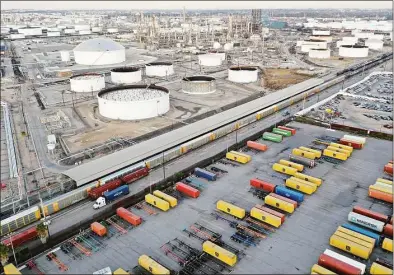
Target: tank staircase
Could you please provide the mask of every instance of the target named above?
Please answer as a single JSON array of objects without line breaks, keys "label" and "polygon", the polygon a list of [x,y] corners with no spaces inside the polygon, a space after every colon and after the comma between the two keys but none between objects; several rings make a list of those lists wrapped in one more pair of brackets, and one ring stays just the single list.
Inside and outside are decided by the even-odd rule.
[{"label": "tank staircase", "polygon": [[70,243],[73,245],[84,254],[87,256],[91,256],[92,254],[90,250],[86,248],[81,245],[76,241],[73,238],[72,240],[71,238]]},{"label": "tank staircase", "polygon": [[68,270],[68,268],[63,262],[59,260],[53,252],[47,254],[48,259],[49,259],[54,262],[58,266],[59,270],[66,271]]},{"label": "tank staircase", "polygon": [[126,230],[122,227],[112,220],[112,218],[108,218],[106,221],[106,222],[114,227],[122,234],[126,234],[127,232],[127,230]]}]

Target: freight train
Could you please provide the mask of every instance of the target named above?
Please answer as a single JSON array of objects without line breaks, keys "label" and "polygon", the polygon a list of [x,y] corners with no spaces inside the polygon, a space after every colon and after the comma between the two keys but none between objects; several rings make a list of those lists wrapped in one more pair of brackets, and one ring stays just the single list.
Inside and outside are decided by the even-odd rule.
[{"label": "freight train", "polygon": [[[109,182],[127,175],[143,168],[150,169],[160,166],[163,162],[167,162],[183,155],[192,150],[209,143],[219,138],[227,135],[241,128],[251,124],[269,116],[283,109],[293,105],[330,87],[343,81],[348,77],[348,72],[342,71],[340,75],[327,80],[319,85],[292,92],[265,108],[256,112],[242,117],[221,127],[216,129],[209,133],[205,133],[199,136],[194,139],[174,147],[137,164],[122,169],[116,172],[101,178],[94,182],[86,184],[79,188],[69,192],[50,201],[44,203],[44,211],[36,206],[1,221],[1,236],[17,230],[40,219],[43,211],[46,215],[50,215],[81,201],[89,197],[89,191],[93,188],[103,185]],[[379,58],[375,58],[367,63],[370,67],[388,60],[393,54],[384,54]],[[353,67],[352,75],[356,72],[367,69],[362,66],[355,71]]]}]

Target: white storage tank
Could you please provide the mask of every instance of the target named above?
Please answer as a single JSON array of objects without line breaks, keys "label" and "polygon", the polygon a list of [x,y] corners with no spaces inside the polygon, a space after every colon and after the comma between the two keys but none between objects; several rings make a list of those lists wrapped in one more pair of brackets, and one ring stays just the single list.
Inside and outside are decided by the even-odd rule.
[{"label": "white storage tank", "polygon": [[313,36],[318,36],[322,35],[325,36],[329,36],[330,34],[330,30],[313,30],[312,33]]},{"label": "white storage tank", "polygon": [[64,33],[67,34],[75,34],[76,32],[76,30],[74,29],[64,29]]},{"label": "white storage tank", "polygon": [[365,47],[366,45],[369,49],[376,50],[382,50],[383,48],[383,42],[382,40],[374,39],[369,39],[365,41]]},{"label": "white storage tank", "polygon": [[155,76],[162,77],[169,76],[173,74],[174,74],[174,70],[173,65],[171,62],[153,62],[145,65],[145,70],[146,76]]},{"label": "white storage tank", "polygon": [[319,40],[328,42],[332,42],[332,36],[310,36],[309,39],[312,40]]},{"label": "white storage tank", "polygon": [[98,93],[97,98],[98,96],[99,113],[104,117],[117,120],[138,120],[152,118],[162,115],[168,112],[170,108],[169,91],[163,87],[152,85],[128,85],[126,86],[122,86],[106,89]]},{"label": "white storage tank", "polygon": [[142,81],[142,76],[141,69],[136,67],[123,67],[121,68],[116,68],[111,70],[111,79],[112,83],[117,84],[131,84]]},{"label": "white storage tank", "polygon": [[356,44],[355,42],[349,41],[337,41],[336,46],[338,48],[344,45],[346,45],[351,46]]},{"label": "white storage tank", "polygon": [[233,66],[235,67],[230,67],[228,70],[228,80],[229,80],[236,83],[249,83],[254,82],[258,80],[258,71],[257,67],[245,66]]},{"label": "white storage tank", "polygon": [[105,87],[105,79],[104,75],[92,73],[90,74],[85,74],[73,76],[70,79],[70,85],[71,91],[79,93],[81,93],[96,92],[104,89]]},{"label": "white storage tank", "polygon": [[65,62],[69,62],[70,60],[70,52],[68,51],[60,51],[61,61]]},{"label": "white storage tank", "polygon": [[213,48],[216,49],[217,49],[221,48],[221,44],[218,42],[214,42],[213,44]]},{"label": "white storage tank", "polygon": [[366,46],[358,46],[354,45],[352,46],[344,45],[340,47],[339,48],[339,56],[344,57],[351,57],[356,58],[367,57],[368,55],[368,47]]},{"label": "white storage tank", "polygon": [[93,33],[97,33],[102,32],[102,28],[100,27],[92,27],[92,31]]},{"label": "white storage tank", "polygon": [[25,35],[23,34],[11,34],[9,35],[10,39],[14,40],[15,38],[15,40],[18,39],[24,39],[25,37]]},{"label": "white storage tank", "polygon": [[50,37],[56,37],[60,36],[60,32],[47,32],[47,36]]},{"label": "white storage tank", "polygon": [[73,53],[74,51],[75,63],[83,65],[104,65],[121,63],[125,61],[125,48],[120,44],[108,38],[96,38],[94,39],[86,40],[74,48]]},{"label": "white storage tank", "polygon": [[233,49],[233,43],[227,43],[224,45],[224,49],[225,51],[229,51]]},{"label": "white storage tank", "polygon": [[309,53],[309,57],[311,58],[322,59],[326,59],[330,58],[330,50],[328,49],[310,49]]},{"label": "white storage tank", "polygon": [[82,30],[78,31],[78,34],[81,35],[90,35],[91,33],[91,31],[89,30]]},{"label": "white storage tank", "polygon": [[191,94],[210,94],[216,92],[216,79],[212,77],[208,76],[189,76],[191,77],[186,77],[182,79],[182,90],[184,93]]},{"label": "white storage tank", "polygon": [[221,55],[219,55],[215,53],[210,53],[206,54],[198,55],[199,64],[202,66],[219,66],[221,65],[223,60]]},{"label": "white storage tank", "polygon": [[6,27],[1,27],[1,34],[8,34],[10,32],[10,28]]},{"label": "white storage tank", "polygon": [[108,28],[107,31],[109,33],[118,33],[118,28]]},{"label": "white storage tank", "polygon": [[56,27],[49,27],[51,28],[47,28],[47,32],[59,32],[62,30],[60,28]]},{"label": "white storage tank", "polygon": [[24,34],[26,36],[35,36],[42,35],[42,29],[39,27],[28,27],[24,28],[19,28],[18,31],[19,34]]},{"label": "white storage tank", "polygon": [[81,31],[90,30],[90,25],[85,24],[83,25],[75,25],[74,28],[76,31]]}]

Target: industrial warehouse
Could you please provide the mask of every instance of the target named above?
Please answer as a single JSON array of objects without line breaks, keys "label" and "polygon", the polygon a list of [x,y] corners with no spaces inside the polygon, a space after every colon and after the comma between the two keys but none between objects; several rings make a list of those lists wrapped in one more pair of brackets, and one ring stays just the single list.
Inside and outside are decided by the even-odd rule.
[{"label": "industrial warehouse", "polygon": [[133,12],[126,15],[120,12],[76,13],[71,17],[49,12],[47,21],[37,21],[38,13],[4,12],[7,24],[2,28],[2,133],[5,137],[2,157],[1,257],[4,274],[92,273],[97,274],[273,274],[392,274],[392,160],[392,107],[392,22],[379,13],[380,21],[355,18],[323,20],[316,13],[303,18],[291,13],[275,18],[264,10],[202,13],[184,9],[179,12]]}]

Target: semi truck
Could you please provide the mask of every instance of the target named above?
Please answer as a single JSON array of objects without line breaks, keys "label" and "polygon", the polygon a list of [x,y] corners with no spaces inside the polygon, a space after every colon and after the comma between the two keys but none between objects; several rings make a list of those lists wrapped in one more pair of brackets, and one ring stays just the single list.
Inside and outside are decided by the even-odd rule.
[{"label": "semi truck", "polygon": [[111,191],[104,192],[103,196],[98,198],[95,202],[93,206],[94,209],[98,209],[105,206],[106,205],[120,197],[124,195],[129,194],[129,186],[127,185],[123,185]]}]

